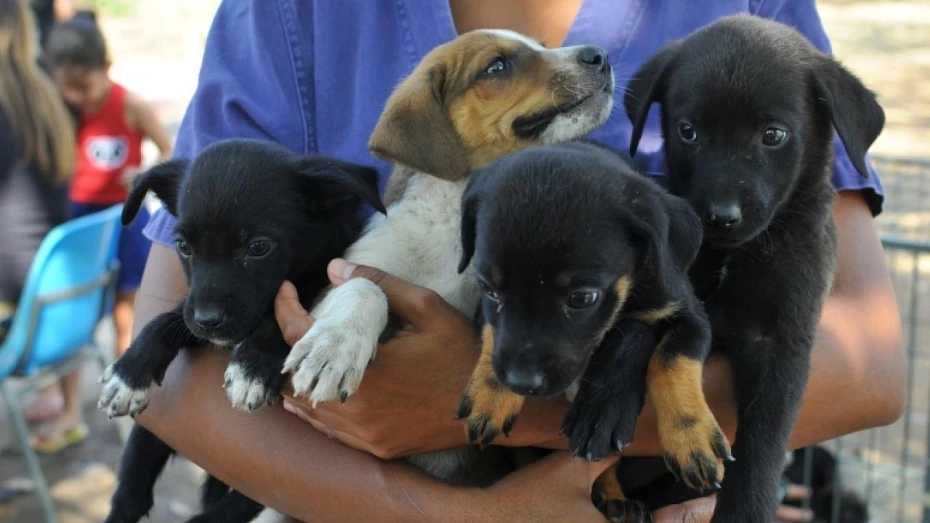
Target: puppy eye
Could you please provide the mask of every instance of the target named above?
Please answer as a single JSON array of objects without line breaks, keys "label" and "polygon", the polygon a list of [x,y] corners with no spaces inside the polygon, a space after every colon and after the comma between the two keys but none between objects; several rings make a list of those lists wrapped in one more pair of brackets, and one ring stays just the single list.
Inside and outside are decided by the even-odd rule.
[{"label": "puppy eye", "polygon": [[177,251],[184,257],[188,257],[192,254],[190,248],[188,244],[185,240],[181,239],[176,239],[175,243]]},{"label": "puppy eye", "polygon": [[770,147],[774,147],[779,145],[785,141],[787,137],[787,131],[783,129],[775,127],[769,127],[764,131],[762,141],[763,145]]},{"label": "puppy eye", "polygon": [[690,144],[697,143],[698,135],[696,130],[692,124],[688,122],[681,122],[678,127],[679,137],[685,142]]},{"label": "puppy eye", "polygon": [[570,294],[567,302],[568,306],[574,309],[585,309],[595,304],[598,300],[600,292],[594,291],[576,291]]},{"label": "puppy eye", "polygon": [[505,72],[508,68],[508,64],[506,59],[502,57],[496,57],[486,68],[484,71],[484,75],[494,75],[499,74]]},{"label": "puppy eye", "polygon": [[270,251],[271,245],[270,241],[266,240],[257,240],[250,243],[247,248],[247,254],[252,257],[260,257],[266,255]]}]

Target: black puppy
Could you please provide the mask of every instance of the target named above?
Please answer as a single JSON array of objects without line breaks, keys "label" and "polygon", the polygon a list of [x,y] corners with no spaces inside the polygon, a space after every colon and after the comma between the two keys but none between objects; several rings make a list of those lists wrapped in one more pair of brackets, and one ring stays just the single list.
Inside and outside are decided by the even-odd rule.
[{"label": "black puppy", "polygon": [[[265,142],[237,139],[209,145],[194,161],[172,161],[158,165],[138,178],[124,206],[123,223],[132,222],[148,190],[153,191],[178,220],[175,232],[177,251],[190,288],[187,298],[175,309],[157,316],[144,327],[125,354],[105,371],[99,406],[113,416],[138,414],[147,406],[150,389],[159,383],[181,347],[210,343],[233,348],[224,387],[235,407],[248,411],[278,401],[285,376],[281,372],[288,351],[273,314],[273,300],[284,280],[293,281],[306,307],[327,284],[326,265],[359,237],[364,222],[359,212],[363,200],[384,213],[378,193],[376,170],[329,158],[298,156],[280,146]],[[152,507],[154,482],[174,451],[146,429],[134,426],[123,457],[108,522],[137,522]],[[248,522],[262,507],[210,477],[204,489],[205,512],[196,521]]]},{"label": "black puppy", "polygon": [[[565,393],[575,401],[562,426],[574,454],[596,460],[618,452],[632,441],[636,419],[642,408],[648,379],[669,466],[695,488],[712,487],[723,478],[722,459],[729,457],[728,445],[704,399],[701,383],[703,362],[710,348],[710,326],[688,283],[687,270],[701,243],[701,221],[684,200],[670,195],[656,183],[636,173],[617,153],[593,144],[579,142],[528,149],[506,157],[473,174],[463,200],[461,270],[467,267],[474,255],[478,277],[486,293],[482,301],[483,332],[481,356],[461,401],[459,417],[468,416],[469,440],[486,446],[501,432],[509,433],[526,396],[547,397]],[[638,521],[643,515],[640,507],[624,501],[612,469],[598,482],[599,498],[614,521]]]},{"label": "black puppy", "polygon": [[808,378],[810,354],[824,301],[830,289],[836,254],[836,236],[831,210],[834,192],[829,179],[835,126],[856,169],[866,177],[865,153],[883,128],[884,115],[873,94],[839,63],[817,51],[801,34],[782,24],[740,14],[717,21],[681,41],[671,43],[644,64],[628,85],[624,108],[634,124],[630,152],[634,155],[652,102],[660,103],[668,186],[673,193],[685,197],[704,220],[704,244],[691,270],[692,283],[712,322],[714,346],[725,350],[732,364],[738,402],[739,421],[734,450],[735,457],[718,496],[714,521],[756,522],[775,514],[779,479],[785,450]]}]

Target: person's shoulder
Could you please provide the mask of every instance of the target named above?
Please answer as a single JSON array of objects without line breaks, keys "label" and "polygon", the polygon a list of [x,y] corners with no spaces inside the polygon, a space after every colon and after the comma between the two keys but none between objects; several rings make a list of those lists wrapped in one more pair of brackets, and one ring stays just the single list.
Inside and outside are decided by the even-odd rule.
[{"label": "person's shoulder", "polygon": [[131,127],[138,130],[140,124],[140,120],[147,114],[151,112],[152,108],[148,102],[142,97],[136,93],[122,86],[119,87],[123,90],[123,110],[126,123]]}]

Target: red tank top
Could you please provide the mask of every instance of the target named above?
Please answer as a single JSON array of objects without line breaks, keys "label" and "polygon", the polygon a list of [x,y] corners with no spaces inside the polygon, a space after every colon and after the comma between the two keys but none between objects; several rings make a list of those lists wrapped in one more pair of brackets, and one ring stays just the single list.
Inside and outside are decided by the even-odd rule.
[{"label": "red tank top", "polygon": [[127,196],[127,190],[123,184],[122,177],[123,171],[128,167],[138,167],[142,160],[141,142],[143,137],[126,123],[124,102],[125,90],[121,85],[113,83],[105,101],[96,113],[83,115],[78,131],[77,140],[78,151],[76,169],[71,181],[70,194],[71,200],[79,203],[96,204],[113,204],[123,202]]}]

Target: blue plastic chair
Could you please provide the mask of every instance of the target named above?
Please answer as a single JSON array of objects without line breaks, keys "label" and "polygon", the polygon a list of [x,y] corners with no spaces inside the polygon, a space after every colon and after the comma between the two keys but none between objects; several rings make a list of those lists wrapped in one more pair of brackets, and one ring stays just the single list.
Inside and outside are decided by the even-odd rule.
[{"label": "blue plastic chair", "polygon": [[[112,306],[118,263],[116,256],[121,227],[120,220],[122,205],[116,206],[65,223],[51,230],[42,242],[31,267],[9,333],[0,348],[0,394],[7,406],[9,417],[41,502],[46,521],[51,523],[56,521],[54,505],[37,457],[31,446],[27,424],[21,405],[24,395],[50,384],[92,360],[104,367],[106,359],[94,340],[95,327]],[[25,386],[12,390],[8,377],[22,378]]]}]

